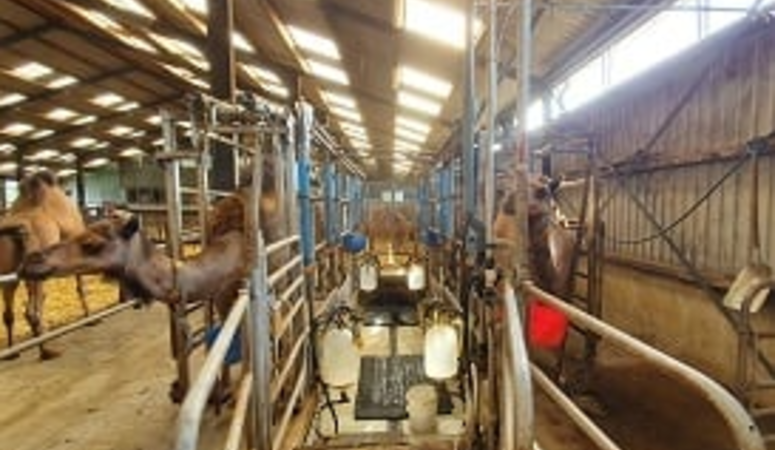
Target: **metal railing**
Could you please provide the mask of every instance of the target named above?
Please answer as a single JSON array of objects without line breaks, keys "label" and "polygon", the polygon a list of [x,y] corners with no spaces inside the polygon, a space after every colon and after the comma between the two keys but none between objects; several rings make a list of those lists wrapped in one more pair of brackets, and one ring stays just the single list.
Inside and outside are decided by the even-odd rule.
[{"label": "metal railing", "polygon": [[[688,383],[700,391],[703,395],[717,411],[726,424],[739,450],[765,450],[765,444],[759,429],[745,409],[736,398],[721,385],[696,369],[654,348],[610,325],[570,305],[561,299],[536,287],[533,283],[527,282],[522,286],[529,301],[536,297],[567,315],[570,320],[624,350],[636,355],[672,375]],[[571,414],[571,418],[602,448],[612,449],[617,448],[602,444],[590,430],[585,421],[586,416],[579,412],[579,414]],[[537,380],[541,379],[540,374]]]},{"label": "metal railing", "polygon": [[504,353],[501,357],[504,391],[502,398],[505,403],[501,420],[501,449],[506,450],[532,450],[534,442],[534,423],[533,392],[527,347],[525,343],[523,329],[520,316],[517,307],[517,298],[513,287],[507,282],[504,293],[505,323],[502,349]]},{"label": "metal railing", "polygon": [[[223,449],[234,450],[240,448],[243,438],[249,433],[249,441],[261,448],[265,446],[253,425],[258,423],[269,424],[271,450],[278,450],[288,436],[289,425],[294,416],[295,407],[311,381],[308,355],[311,342],[311,324],[305,321],[304,328],[293,335],[290,350],[272,371],[272,377],[266,390],[268,394],[266,399],[272,406],[272,417],[263,417],[261,408],[255,418],[249,416],[255,409],[250,406],[257,400],[256,375],[258,369],[255,365],[255,359],[250,357],[236,388],[236,402]],[[252,309],[250,296],[242,292],[223,325],[184,401],[179,414],[175,446],[175,450],[193,450],[198,448],[201,423],[208,398],[214,387],[232,342],[241,323],[247,325],[253,339],[280,339],[294,328],[291,324],[299,317],[307,317],[306,307],[311,306],[305,295],[303,273],[288,281],[284,289],[277,297],[278,302],[288,301],[296,291],[301,293],[285,314],[280,316],[271,331],[257,328],[254,313],[247,314]],[[300,259],[297,255],[266,278],[267,285],[278,283],[281,277],[297,267],[301,268]],[[299,236],[292,236],[265,247],[265,257],[299,242]],[[290,395],[283,402],[278,401],[285,386],[290,386]],[[253,354],[251,350],[243,348],[243,355]],[[330,295],[335,295],[341,287],[337,287]],[[325,246],[318,246],[318,251],[322,251]],[[280,314],[277,308],[271,313]],[[273,424],[273,417],[280,418]]]}]

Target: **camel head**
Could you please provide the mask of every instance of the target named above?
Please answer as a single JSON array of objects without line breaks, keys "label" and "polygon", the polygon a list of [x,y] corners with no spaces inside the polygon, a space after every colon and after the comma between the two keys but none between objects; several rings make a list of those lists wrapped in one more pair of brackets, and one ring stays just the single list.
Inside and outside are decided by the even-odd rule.
[{"label": "camel head", "polygon": [[37,252],[28,254],[22,264],[19,273],[21,278],[36,279],[83,274],[104,274],[114,277],[120,277],[125,274],[134,254],[138,252],[144,253],[153,251],[151,244],[139,231],[139,222],[136,216],[116,216],[93,223],[82,233]]}]

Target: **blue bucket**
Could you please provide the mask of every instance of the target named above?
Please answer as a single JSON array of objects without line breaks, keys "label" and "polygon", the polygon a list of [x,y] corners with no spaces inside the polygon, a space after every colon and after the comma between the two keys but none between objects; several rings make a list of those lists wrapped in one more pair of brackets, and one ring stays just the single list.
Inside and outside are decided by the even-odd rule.
[{"label": "blue bucket", "polygon": [[341,239],[342,245],[345,251],[355,254],[361,252],[366,248],[367,244],[367,239],[362,233],[350,231],[343,234]]},{"label": "blue bucket", "polygon": [[[230,344],[225,357],[224,362],[228,365],[232,365],[241,361],[241,339],[240,332],[238,329]],[[221,329],[221,325],[216,325],[206,331],[204,337],[205,345],[208,350],[212,347],[219,334]]]}]

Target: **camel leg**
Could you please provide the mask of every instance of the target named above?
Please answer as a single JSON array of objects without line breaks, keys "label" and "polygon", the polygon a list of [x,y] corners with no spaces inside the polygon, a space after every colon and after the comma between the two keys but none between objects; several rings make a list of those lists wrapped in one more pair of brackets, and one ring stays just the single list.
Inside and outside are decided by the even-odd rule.
[{"label": "camel leg", "polygon": [[[18,286],[18,282],[14,282],[3,285],[3,295],[4,305],[3,316],[3,320],[6,330],[8,347],[13,347],[13,329],[15,320],[14,307],[15,292]],[[8,359],[12,359],[16,358],[20,355],[16,353],[8,356]]]},{"label": "camel leg", "polygon": [[[42,283],[29,281],[26,284],[29,296],[25,315],[28,323],[35,337],[41,336],[45,331],[45,324],[43,318],[43,308],[45,300],[45,296]],[[40,360],[46,360],[53,359],[60,356],[60,352],[48,348],[44,343],[39,346],[40,352]]]},{"label": "camel leg", "polygon": [[76,275],[76,286],[77,292],[82,309],[84,313],[84,317],[90,316],[90,310],[88,304],[86,300],[86,291],[84,281],[81,275]]}]

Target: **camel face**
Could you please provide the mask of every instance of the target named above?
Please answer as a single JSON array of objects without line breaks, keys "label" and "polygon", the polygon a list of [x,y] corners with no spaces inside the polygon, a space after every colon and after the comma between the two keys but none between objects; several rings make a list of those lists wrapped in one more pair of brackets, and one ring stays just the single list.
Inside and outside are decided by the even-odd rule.
[{"label": "camel face", "polygon": [[139,227],[137,218],[133,217],[128,219],[115,217],[95,223],[87,228],[84,232],[38,252],[31,253],[24,259],[19,273],[22,278],[34,279],[81,274],[105,273],[109,274],[122,273],[126,265],[129,252]]}]

